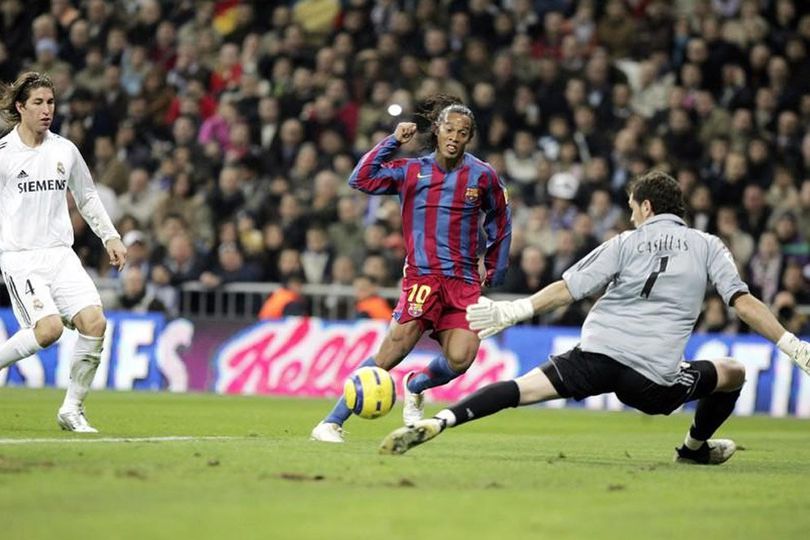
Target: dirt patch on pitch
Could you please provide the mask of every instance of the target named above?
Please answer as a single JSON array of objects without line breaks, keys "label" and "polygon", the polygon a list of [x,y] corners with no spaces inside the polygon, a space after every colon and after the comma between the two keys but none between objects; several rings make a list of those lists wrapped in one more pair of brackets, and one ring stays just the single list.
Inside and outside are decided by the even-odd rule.
[{"label": "dirt patch on pitch", "polygon": [[54,463],[50,461],[29,461],[21,460],[0,455],[0,474],[7,474],[24,473],[36,469],[48,469],[54,467]]}]

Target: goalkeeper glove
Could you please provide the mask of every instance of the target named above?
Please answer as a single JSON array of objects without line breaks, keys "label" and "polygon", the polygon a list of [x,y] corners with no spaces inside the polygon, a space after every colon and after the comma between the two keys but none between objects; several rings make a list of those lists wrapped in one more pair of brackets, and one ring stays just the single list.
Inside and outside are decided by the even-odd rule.
[{"label": "goalkeeper glove", "polygon": [[534,314],[534,310],[530,298],[525,298],[514,301],[501,301],[495,302],[485,297],[480,297],[477,303],[466,307],[466,317],[471,329],[477,332],[481,340],[496,334],[506,328],[524,320],[531,318]]},{"label": "goalkeeper glove", "polygon": [[810,374],[810,343],[800,340],[793,334],[789,332],[785,332],[777,343],[777,347],[783,352],[806,373]]}]

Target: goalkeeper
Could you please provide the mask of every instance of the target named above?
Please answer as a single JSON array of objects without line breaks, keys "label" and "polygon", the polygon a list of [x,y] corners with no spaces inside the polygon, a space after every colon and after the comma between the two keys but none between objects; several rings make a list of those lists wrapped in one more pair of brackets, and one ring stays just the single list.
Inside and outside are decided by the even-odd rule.
[{"label": "goalkeeper", "polygon": [[494,302],[483,297],[466,309],[470,326],[483,339],[517,323],[606,289],[583,323],[581,342],[569,352],[550,358],[545,364],[514,380],[490,384],[434,417],[391,432],[382,443],[380,452],[399,454],[438,435],[445,429],[487,416],[506,408],[564,398],[580,399],[613,391],[626,404],[648,414],[670,414],[687,401],[698,400],[694,420],[675,456],[676,461],[692,464],[721,464],[737,451],[733,440],[710,438],[732,412],[746,378],[743,364],[731,358],[683,362],[683,351],[700,311],[708,280],[748,326],[771,341],[804,371],[810,373],[810,345],[786,331],[764,304],[750,294],[747,286],[740,278],[731,254],[717,237],[688,227],[681,217],[684,211],[682,194],[676,181],[662,172],[651,171],[633,181],[628,192],[634,230],[623,233],[602,244],[563,274],[563,278],[527,298],[509,302]]}]

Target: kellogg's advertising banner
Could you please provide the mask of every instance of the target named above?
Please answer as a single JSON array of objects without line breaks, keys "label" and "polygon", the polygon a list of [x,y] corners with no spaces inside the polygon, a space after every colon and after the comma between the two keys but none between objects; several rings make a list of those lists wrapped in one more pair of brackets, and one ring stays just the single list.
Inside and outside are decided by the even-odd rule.
[{"label": "kellogg's advertising banner", "polygon": [[[387,324],[377,321],[334,322],[311,318],[290,318],[247,325],[225,321],[193,322],[183,319],[169,321],[157,314],[138,315],[120,312],[107,314],[109,321],[102,360],[93,387],[126,390],[213,391],[224,394],[252,394],[307,397],[337,397],[342,391],[343,381],[355,366],[374,353],[384,338]],[[685,354],[688,359],[731,356],[745,363],[748,377],[735,412],[742,415],[761,413],[777,416],[810,417],[810,379],[771,344],[760,337],[699,334],[690,339]],[[553,355],[569,349],[579,341],[579,329],[523,326],[509,329],[497,337],[483,342],[475,363],[466,374],[447,385],[430,390],[426,397],[435,401],[455,401],[486,384],[523,374]],[[65,387],[68,380],[71,354],[77,334],[67,331],[57,344],[0,372],[0,385],[36,387],[50,386]],[[426,365],[439,351],[436,342],[425,337],[405,361],[392,372],[400,390],[402,377],[410,370]],[[574,406],[600,410],[619,410],[626,408],[612,395],[591,397],[581,402],[559,400],[542,405],[551,408]],[[0,310],[0,340],[14,333],[19,328],[10,310]]]}]

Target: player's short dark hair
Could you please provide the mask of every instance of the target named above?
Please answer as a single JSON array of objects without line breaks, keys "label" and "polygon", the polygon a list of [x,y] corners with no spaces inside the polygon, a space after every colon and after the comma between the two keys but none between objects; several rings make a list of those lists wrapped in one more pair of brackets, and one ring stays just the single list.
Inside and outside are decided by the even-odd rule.
[{"label": "player's short dark hair", "polygon": [[419,131],[430,132],[429,144],[430,148],[436,148],[437,144],[437,136],[433,128],[438,124],[446,119],[450,113],[458,113],[468,117],[471,122],[471,127],[470,140],[475,134],[476,123],[475,117],[471,109],[467,107],[459,97],[453,95],[440,93],[427,98],[417,106],[416,120]]},{"label": "player's short dark hair", "polygon": [[48,88],[54,91],[54,86],[52,81],[49,76],[35,72],[26,72],[19,76],[16,81],[10,84],[6,84],[0,83],[0,114],[7,123],[16,124],[21,121],[21,116],[16,107],[16,102],[25,103],[29,97],[32,90],[39,88]]},{"label": "player's short dark hair", "polygon": [[673,214],[683,218],[685,214],[685,205],[682,192],[677,181],[665,172],[657,170],[651,170],[635,178],[629,185],[627,191],[637,203],[641,204],[645,200],[649,201],[655,214]]}]

